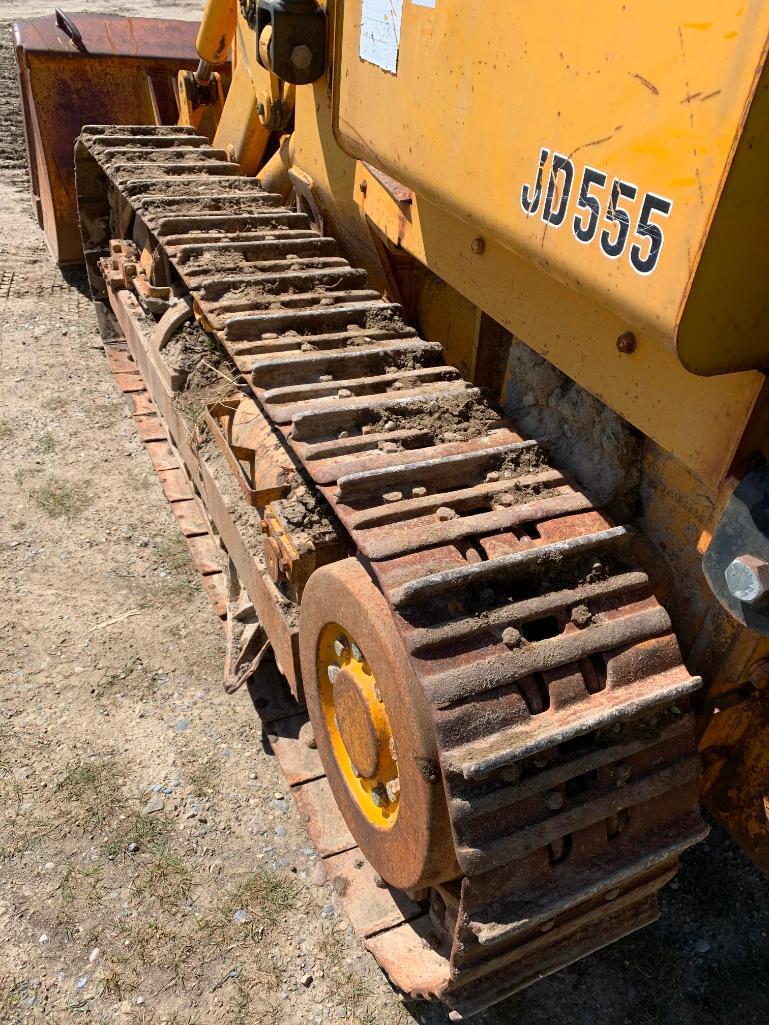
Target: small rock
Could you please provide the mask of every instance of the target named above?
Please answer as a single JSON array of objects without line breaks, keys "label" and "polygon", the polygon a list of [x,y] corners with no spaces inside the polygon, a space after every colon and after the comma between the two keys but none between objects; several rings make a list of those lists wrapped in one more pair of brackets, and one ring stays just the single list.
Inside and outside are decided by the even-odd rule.
[{"label": "small rock", "polygon": [[234,912],[232,920],[237,924],[244,924],[249,920],[250,916],[248,911],[244,909],[239,909]]},{"label": "small rock", "polygon": [[89,980],[89,976],[83,976],[78,979],[75,986],[76,990],[80,990],[84,989],[87,985]]},{"label": "small rock", "polygon": [[274,799],[277,801],[282,801],[284,800],[284,796],[283,794],[279,792],[275,792],[274,795]]},{"label": "small rock", "polygon": [[47,934],[42,934],[39,938],[39,943],[41,944],[45,944],[49,942],[49,938]]},{"label": "small rock", "polygon": [[695,945],[695,949],[697,953],[702,954],[707,954],[711,949],[711,945],[705,938],[701,938],[696,941]]},{"label": "small rock", "polygon": [[307,722],[301,728],[299,734],[299,738],[309,749],[314,750],[318,747],[314,736],[314,732],[311,723]]},{"label": "small rock", "polygon": [[147,815],[164,811],[165,805],[163,798],[158,793],[149,799],[143,810],[143,814]]},{"label": "small rock", "polygon": [[581,629],[586,627],[592,622],[592,615],[589,609],[586,605],[582,604],[575,607],[572,611],[571,616],[571,622]]},{"label": "small rock", "polygon": [[275,830],[275,834],[278,836],[286,836],[287,832],[286,827],[282,826],[278,826]]},{"label": "small rock", "polygon": [[494,497],[493,502],[493,507],[495,508],[499,507],[506,508],[513,506],[517,504],[517,499],[514,493],[503,492]]},{"label": "small rock", "polygon": [[328,876],[327,871],[322,861],[318,861],[310,877],[310,882],[314,885],[319,887],[324,885],[327,881]]},{"label": "small rock", "polygon": [[94,948],[91,952],[89,956],[89,962],[94,963],[98,958],[100,954],[99,948]]},{"label": "small rock", "polygon": [[312,975],[306,974],[301,978],[300,982],[304,987],[309,988],[312,984],[314,980]]},{"label": "small rock", "polygon": [[145,998],[142,996],[137,996],[135,1003],[139,1006],[143,1005],[145,1002]]},{"label": "small rock", "polygon": [[374,873],[374,879],[375,885],[379,888],[386,888],[387,886],[386,882],[383,879],[378,873]]},{"label": "small rock", "polygon": [[139,842],[130,842],[127,847],[127,851],[130,853],[137,853],[140,848]]},{"label": "small rock", "polygon": [[451,520],[457,517],[458,515],[454,509],[443,506],[445,507],[440,507],[435,511],[435,515],[438,520],[443,522]]}]

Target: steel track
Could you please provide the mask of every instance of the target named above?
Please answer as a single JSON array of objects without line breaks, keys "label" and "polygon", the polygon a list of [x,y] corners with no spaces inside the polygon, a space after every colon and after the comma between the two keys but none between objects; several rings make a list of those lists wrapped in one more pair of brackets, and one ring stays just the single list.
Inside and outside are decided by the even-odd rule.
[{"label": "steel track", "polygon": [[[668,615],[655,598],[648,573],[640,566],[633,530],[613,524],[580,489],[547,463],[545,453],[490,408],[479,391],[443,362],[440,345],[420,339],[398,306],[384,301],[344,259],[335,240],[315,234],[306,215],[289,210],[189,129],[85,128],[79,148],[81,209],[91,281],[119,226],[98,220],[108,191],[146,227],[195,301],[197,311],[252,387],[263,410],[330,504],[385,595],[419,681],[431,703],[457,859],[463,875],[434,889],[430,900],[436,947],[448,961],[441,982],[423,988],[446,1001],[456,1017],[467,1016],[658,917],[656,892],[675,874],[680,853],[705,834],[697,807],[698,771],[688,697],[700,684],[686,672]],[[367,944],[397,984],[405,948],[385,935]]]}]

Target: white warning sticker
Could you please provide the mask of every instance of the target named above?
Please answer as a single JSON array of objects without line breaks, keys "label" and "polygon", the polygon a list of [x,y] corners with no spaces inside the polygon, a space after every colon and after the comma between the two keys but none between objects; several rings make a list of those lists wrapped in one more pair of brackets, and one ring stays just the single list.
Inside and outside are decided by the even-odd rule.
[{"label": "white warning sticker", "polygon": [[403,0],[362,0],[360,43],[360,58],[394,74],[397,74],[398,55],[401,29]]}]

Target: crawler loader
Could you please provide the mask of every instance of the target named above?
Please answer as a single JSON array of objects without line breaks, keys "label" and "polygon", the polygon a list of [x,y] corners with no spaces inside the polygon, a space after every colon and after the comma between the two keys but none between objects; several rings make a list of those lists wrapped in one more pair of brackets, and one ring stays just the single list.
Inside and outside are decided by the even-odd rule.
[{"label": "crawler loader", "polygon": [[449,0],[209,0],[199,26],[58,12],[14,26],[36,208],[55,260],[85,263],[105,353],[226,633],[225,687],[247,685],[277,758],[357,932],[399,991],[444,1002],[458,1021],[650,922],[684,851],[705,836],[699,796],[762,870],[769,871],[769,642],[769,300],[763,256],[769,225],[769,5],[763,0],[632,0],[590,5],[500,5]]}]

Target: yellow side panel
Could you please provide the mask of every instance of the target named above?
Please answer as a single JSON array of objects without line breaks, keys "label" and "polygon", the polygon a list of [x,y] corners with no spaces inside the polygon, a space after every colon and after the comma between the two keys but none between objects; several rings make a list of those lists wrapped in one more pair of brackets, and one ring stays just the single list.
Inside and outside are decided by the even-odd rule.
[{"label": "yellow side panel", "polygon": [[[337,6],[335,133],[344,150],[385,170],[424,197],[644,333],[652,333],[693,371],[706,374],[769,364],[769,310],[759,269],[769,218],[769,138],[761,100],[769,25],[769,4],[761,0],[611,0],[598,4],[492,4],[482,0],[345,0]],[[716,214],[718,229],[705,255],[702,285],[694,279]],[[678,328],[693,284],[682,337]],[[755,116],[748,118],[758,88]],[[731,164],[744,137],[740,159]]]}]

